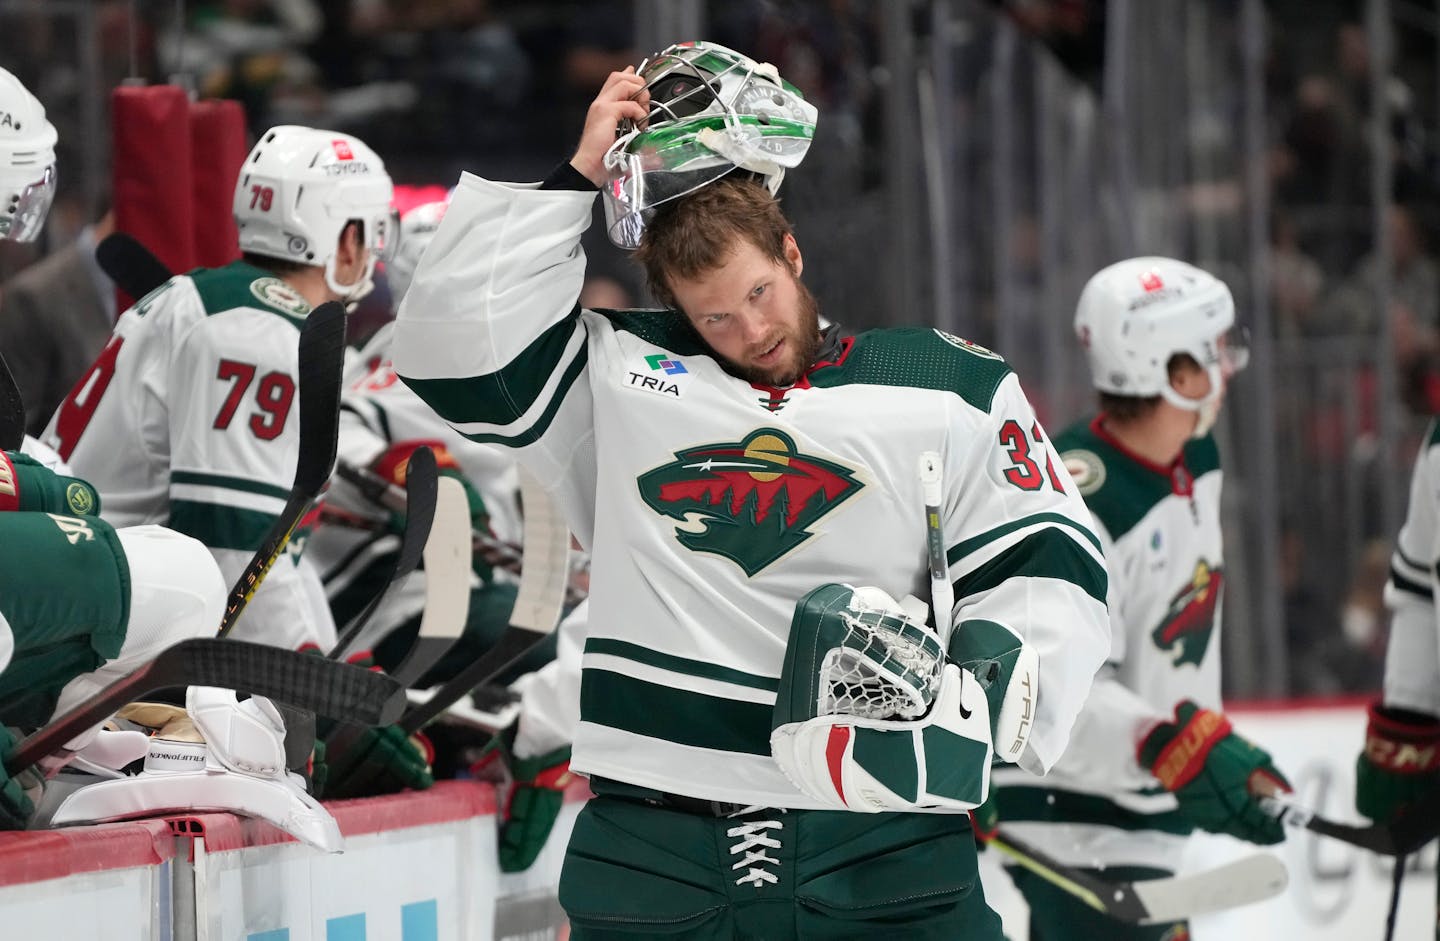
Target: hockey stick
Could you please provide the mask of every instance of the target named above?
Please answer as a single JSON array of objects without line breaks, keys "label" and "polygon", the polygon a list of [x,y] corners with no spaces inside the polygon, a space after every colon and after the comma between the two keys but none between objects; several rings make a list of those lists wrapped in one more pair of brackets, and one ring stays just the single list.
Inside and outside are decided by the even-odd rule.
[{"label": "hockey stick", "polygon": [[[359,468],[342,460],[337,464],[336,475],[356,487],[362,495],[378,506],[390,510],[397,510],[403,498],[403,490],[368,469]],[[522,546],[500,539],[490,533],[472,527],[471,534],[475,552],[491,565],[517,575],[522,575],[523,559]],[[572,606],[585,599],[588,593],[584,588],[573,583],[567,575],[565,605]],[[357,529],[373,528],[375,524],[358,516],[350,515],[348,519],[340,519],[345,511],[336,511],[335,523]]]},{"label": "hockey stick", "polygon": [[404,658],[391,673],[403,688],[413,685],[437,663],[463,633],[469,614],[472,551],[470,537],[468,500],[461,482],[449,477],[439,479],[434,522],[424,548],[425,603],[416,640]]},{"label": "hockey stick", "polygon": [[389,592],[391,586],[415,570],[422,558],[436,512],[438,470],[434,454],[430,447],[420,446],[412,452],[406,462],[405,519],[399,550],[394,557],[394,566],[382,588],[351,623],[327,656],[331,659],[342,659],[349,649]]},{"label": "hockey stick", "polygon": [[1414,852],[1440,835],[1440,791],[1433,791],[1401,812],[1392,823],[1363,826],[1340,823],[1324,818],[1310,809],[1292,801],[1276,789],[1267,794],[1257,794],[1262,808],[1286,825],[1311,831],[1379,854],[1400,857]]},{"label": "hockey stick", "polygon": [[123,291],[137,301],[144,297],[170,279],[173,275],[166,265],[135,237],[127,233],[117,231],[105,237],[96,246],[96,261],[102,270]]},{"label": "hockey stick", "polygon": [[942,459],[936,451],[925,451],[920,455],[918,469],[925,506],[927,554],[935,628],[944,646],[948,644],[951,631],[954,605],[954,591],[950,578],[942,525]]},{"label": "hockey stick", "polygon": [[[475,552],[491,565],[515,575],[521,574],[521,546],[469,528],[465,534]],[[321,506],[320,518],[323,523],[356,531],[379,535],[388,534],[387,524],[381,519],[333,506],[327,503]],[[578,603],[582,598],[571,599],[567,594],[567,603]],[[468,502],[464,512],[469,513]]]},{"label": "hockey stick", "polygon": [[68,742],[114,713],[118,708],[155,690],[193,685],[218,686],[265,697],[326,716],[373,724],[387,724],[397,719],[405,705],[403,689],[393,678],[368,670],[280,648],[236,640],[188,639],[163,650],[156,658],[92,696],[20,742],[4,762],[13,774],[63,749]]},{"label": "hockey stick", "polygon": [[18,385],[4,358],[0,355],[0,450],[9,451],[17,451],[22,447],[25,433],[26,418],[23,401]]},{"label": "hockey stick", "polygon": [[217,636],[224,639],[290,540],[291,535],[329,479],[337,451],[340,391],[345,339],[345,307],[332,300],[311,310],[300,333],[298,376],[300,404],[299,450],[294,480],[287,503],[257,551],[232,588]]},{"label": "hockey stick", "polygon": [[1268,899],[1282,892],[1288,883],[1288,873],[1281,859],[1261,852],[1199,873],[1131,882],[1111,882],[1061,863],[1002,829],[986,843],[1008,856],[1018,864],[1111,918],[1134,924],[1155,924],[1184,920],[1197,915],[1224,910]]},{"label": "hockey stick", "polygon": [[408,710],[398,724],[409,733],[417,731],[474,688],[491,681],[555,630],[562,612],[568,575],[569,532],[553,503],[538,482],[522,467],[520,475],[524,517],[524,569],[509,625],[493,647],[446,683],[426,702]]}]

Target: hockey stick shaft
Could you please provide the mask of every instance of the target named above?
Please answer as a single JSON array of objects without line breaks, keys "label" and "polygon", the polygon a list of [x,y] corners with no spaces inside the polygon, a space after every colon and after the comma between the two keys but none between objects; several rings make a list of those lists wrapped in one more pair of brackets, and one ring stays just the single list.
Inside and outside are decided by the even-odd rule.
[{"label": "hockey stick shaft", "polygon": [[430,448],[421,445],[410,455],[406,463],[405,518],[399,551],[395,555],[393,569],[380,590],[352,622],[327,656],[331,659],[340,659],[348,653],[350,648],[396,582],[413,572],[421,560],[424,547],[428,539],[436,510],[437,488],[437,469],[435,456]]},{"label": "hockey stick shaft", "polygon": [[102,239],[96,247],[96,262],[118,287],[137,301],[168,281],[173,275],[166,265],[136,238],[128,233],[116,231]]},{"label": "hockey stick shaft", "polygon": [[334,465],[337,451],[340,391],[345,339],[345,308],[337,302],[327,302],[309,313],[300,334],[298,375],[300,403],[299,447],[294,481],[284,509],[232,589],[216,637],[226,637],[288,543],[297,526],[323,488]]},{"label": "hockey stick shaft", "polygon": [[193,685],[218,686],[265,697],[323,715],[371,724],[387,724],[399,716],[404,705],[403,688],[392,678],[365,669],[270,646],[235,640],[189,639],[169,647],[150,662],[103,689],[20,742],[5,763],[15,773],[62,749],[72,739],[110,716],[118,708],[155,690]]},{"label": "hockey stick shaft", "polygon": [[446,477],[437,481],[436,518],[424,547],[425,603],[417,638],[410,650],[391,673],[402,686],[410,687],[441,659],[463,633],[469,615],[472,551],[468,521],[468,501],[463,487],[456,479]]},{"label": "hockey stick shaft", "polygon": [[927,556],[935,627],[943,643],[948,644],[951,631],[954,605],[954,591],[950,580],[943,529],[943,465],[939,452],[927,451],[920,455],[918,469],[925,509]]},{"label": "hockey stick shaft", "polygon": [[0,356],[0,450],[11,451],[18,451],[23,445],[26,423],[26,418],[23,399],[13,374],[2,356]]},{"label": "hockey stick shaft", "polygon": [[[485,560],[494,566],[516,575],[521,573],[521,550],[519,546],[471,529],[469,535],[474,551],[482,553]],[[320,513],[321,521],[326,524],[373,534],[384,534],[390,531],[385,521],[332,506],[327,503],[322,505]]]}]

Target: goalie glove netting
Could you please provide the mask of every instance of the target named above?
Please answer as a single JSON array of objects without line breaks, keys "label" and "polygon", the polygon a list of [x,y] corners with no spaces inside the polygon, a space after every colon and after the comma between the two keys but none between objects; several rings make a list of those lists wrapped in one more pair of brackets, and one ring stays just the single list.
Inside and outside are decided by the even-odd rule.
[{"label": "goalie glove netting", "polygon": [[822,661],[818,715],[839,714],[874,719],[913,719],[925,715],[938,690],[944,659],[938,640],[930,631],[893,616],[870,610],[837,612],[848,629],[841,645],[828,652]]}]

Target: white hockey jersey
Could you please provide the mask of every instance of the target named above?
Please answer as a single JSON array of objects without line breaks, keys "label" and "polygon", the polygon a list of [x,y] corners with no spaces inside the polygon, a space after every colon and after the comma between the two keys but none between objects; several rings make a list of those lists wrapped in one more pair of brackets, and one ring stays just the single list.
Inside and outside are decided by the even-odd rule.
[{"label": "white hockey jersey", "polygon": [[[368,467],[391,445],[406,441],[437,441],[448,449],[485,502],[490,518],[490,528],[495,537],[518,544],[522,536],[518,502],[518,479],[514,455],[503,448],[472,442],[451,428],[396,375],[389,359],[393,324],[386,324],[370,339],[347,367],[340,419],[338,459],[360,468]],[[387,532],[371,533],[325,521],[313,532],[306,546],[306,557],[320,571],[332,609],[342,629],[382,588],[374,582],[390,573],[400,538]],[[421,612],[424,602],[424,573],[416,570],[390,590],[352,649],[370,649],[392,630]],[[327,506],[379,522],[387,516],[342,479],[335,481],[327,496]],[[506,581],[508,573],[498,572],[496,578]]]},{"label": "white hockey jersey", "polygon": [[[239,260],[219,269],[201,269],[169,280],[120,316],[110,341],[53,416],[42,438],[102,493],[102,517],[117,528],[157,522],[198,539],[212,550],[227,582],[234,584],[284,506],[295,474],[299,443],[297,380],[299,330],[310,307],[286,282]],[[327,650],[334,642],[334,629],[316,573],[302,560],[287,552],[275,564],[234,629],[235,637],[290,648],[312,641]]]},{"label": "white hockey jersey", "polygon": [[1436,575],[1440,560],[1440,422],[1432,421],[1413,469],[1407,516],[1396,541],[1385,598],[1392,613],[1387,648],[1384,680],[1384,705],[1440,716],[1440,624],[1435,603]]},{"label": "white hockey jersey", "polygon": [[1188,698],[1208,708],[1220,708],[1220,621],[1224,574],[1220,520],[1221,468],[1213,437],[1190,441],[1175,464],[1164,468],[1135,455],[1106,432],[1098,418],[1069,427],[1054,442],[1094,517],[1094,528],[1104,545],[1108,570],[1112,649],[1075,727],[1068,750],[1044,782],[1009,769],[996,769],[997,807],[1007,828],[1023,839],[1033,839],[1064,862],[1089,866],[1098,862],[1172,868],[1190,824],[1175,812],[1176,802],[1137,761],[1139,741],[1159,721],[1173,718],[1174,704]]},{"label": "white hockey jersey", "polygon": [[727,373],[675,311],[583,311],[576,305],[586,264],[579,243],[596,194],[493,183],[466,173],[400,307],[392,352],[397,372],[467,438],[510,446],[557,500],[593,561],[579,728],[571,766],[579,772],[703,799],[792,808],[817,807],[787,780],[769,753],[771,718],[794,605],[808,591],[827,581],[878,586],[896,597],[928,594],[925,514],[917,464],[923,451],[938,451],[944,460],[944,527],[956,600],[954,620],[989,619],[1007,624],[1038,650],[1042,693],[1024,764],[1040,772],[1058,759],[1095,672],[1109,651],[1103,559],[1083,503],[1057,460],[1015,378],[1000,356],[927,328],[874,331],[846,341],[791,389],[760,388]]}]

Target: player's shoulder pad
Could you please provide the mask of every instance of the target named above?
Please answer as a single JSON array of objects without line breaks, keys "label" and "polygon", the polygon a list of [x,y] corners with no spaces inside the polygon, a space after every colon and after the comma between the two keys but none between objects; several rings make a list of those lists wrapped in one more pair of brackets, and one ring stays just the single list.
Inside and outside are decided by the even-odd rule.
[{"label": "player's shoulder pad", "polygon": [[236,261],[222,267],[210,269],[197,269],[189,273],[202,303],[205,314],[209,316],[240,308],[252,308],[275,313],[298,328],[310,311],[310,306],[293,287],[283,280],[264,270],[242,261]]},{"label": "player's shoulder pad", "polygon": [[678,310],[661,309],[591,309],[591,313],[607,321],[617,333],[630,334],[644,342],[683,356],[705,355],[710,352],[685,315]]},{"label": "player's shoulder pad", "polygon": [[858,335],[851,350],[840,364],[812,375],[814,385],[866,384],[898,386],[952,392],[980,411],[988,412],[999,386],[1012,371],[1002,356],[970,341],[935,328],[923,327],[902,327],[872,330]]}]

